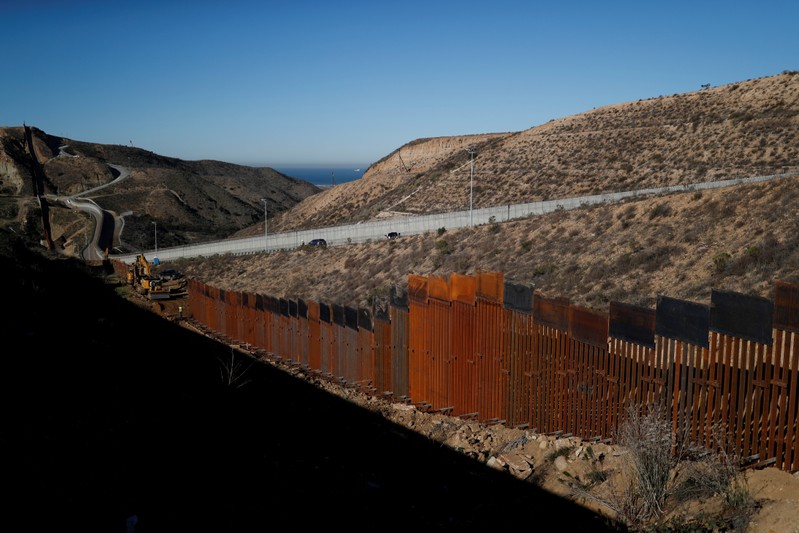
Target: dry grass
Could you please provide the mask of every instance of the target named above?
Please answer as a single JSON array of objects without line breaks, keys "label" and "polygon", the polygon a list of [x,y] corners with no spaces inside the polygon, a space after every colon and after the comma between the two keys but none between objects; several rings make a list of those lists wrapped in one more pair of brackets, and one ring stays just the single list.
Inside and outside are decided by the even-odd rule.
[{"label": "dry grass", "polygon": [[[763,183],[592,206],[506,223],[402,237],[396,241],[334,247],[310,255],[303,251],[206,261],[192,261],[183,269],[212,285],[285,297],[326,300],[356,307],[371,305],[391,286],[405,286],[408,274],[447,276],[454,272],[501,271],[509,281],[531,286],[548,295],[566,297],[578,305],[604,311],[611,300],[652,307],[660,295],[708,303],[712,288],[770,297],[775,280],[799,281],[799,235],[794,229],[799,208],[798,177]],[[383,211],[427,212],[468,206],[469,145],[477,147],[475,207],[767,174],[799,171],[799,74],[787,73],[689,93],[614,105],[555,120],[519,133],[424,139],[408,144],[372,166],[362,179],[333,188],[300,203],[290,214],[293,225],[324,225],[380,217]],[[271,224],[278,231],[292,226],[279,216]]]},{"label": "dry grass", "polygon": [[793,71],[778,75],[687,93],[616,104],[553,120],[545,124],[515,133],[422,139],[409,143],[370,167],[362,179],[336,187],[307,199],[286,215],[275,218],[274,227],[279,230],[354,222],[374,218],[384,211],[423,213],[463,209],[469,205],[470,162],[466,147],[475,146],[474,204],[476,208],[600,193],[771,174],[799,170],[799,75]]},{"label": "dry grass", "polygon": [[757,510],[754,497],[747,487],[746,477],[738,459],[725,453],[723,446],[714,451],[692,445],[685,436],[674,432],[667,410],[661,405],[650,405],[647,409],[629,408],[620,429],[619,446],[626,451],[622,456],[621,466],[612,472],[604,470],[601,464],[590,471],[585,481],[569,477],[566,481],[575,497],[597,503],[623,521],[632,531],[666,533],[671,532],[726,531],[745,532]]},{"label": "dry grass", "polygon": [[447,276],[451,273],[473,274],[479,271],[504,271],[506,280],[534,287],[547,295],[568,297],[574,304],[605,311],[610,300],[652,307],[660,295],[708,303],[712,288],[771,298],[775,280],[799,281],[799,234],[794,230],[799,209],[799,178],[787,178],[756,184],[630,201],[538,216],[513,222],[411,236],[403,235],[400,239],[308,250],[185,261],[179,269],[211,285],[287,298],[301,298],[366,308],[392,285],[405,287],[408,274]]}]

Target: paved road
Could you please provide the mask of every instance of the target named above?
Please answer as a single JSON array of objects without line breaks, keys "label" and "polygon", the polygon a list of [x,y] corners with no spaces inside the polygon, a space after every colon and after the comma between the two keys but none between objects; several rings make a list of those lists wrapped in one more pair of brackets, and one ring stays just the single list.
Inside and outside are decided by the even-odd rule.
[{"label": "paved road", "polygon": [[[679,193],[694,190],[717,188],[795,176],[795,173],[773,175],[626,191],[546,201],[427,215],[400,217],[393,219],[363,222],[353,224],[275,234],[248,238],[230,239],[206,243],[159,249],[158,254],[153,251],[144,251],[146,256],[163,260],[230,254],[238,255],[295,248],[314,239],[323,238],[330,245],[357,243],[383,239],[388,233],[397,232],[403,235],[426,233],[443,227],[449,229],[502,222],[563,210],[569,210],[600,203],[615,202],[626,198]],[[79,209],[91,215],[95,221],[94,238],[82,255],[85,261],[103,260],[107,249],[112,258],[131,264],[138,254],[112,254],[114,233],[124,225],[124,215],[116,216],[102,209],[90,199],[79,198],[114,185],[127,178],[131,173],[123,166],[108,164],[119,174],[113,181],[69,197],[59,198],[48,194],[47,199],[71,208]]]},{"label": "paved road", "polygon": [[[797,173],[766,176],[652,188],[521,204],[517,204],[429,215],[409,216],[338,226],[320,228],[246,238],[232,239],[168,248],[159,248],[157,255],[160,261],[174,259],[229,254],[239,255],[296,248],[302,244],[318,238],[325,239],[330,246],[367,242],[382,239],[390,232],[399,232],[402,236],[436,231],[440,228],[453,229],[493,223],[497,223],[564,210],[570,210],[601,203],[610,203],[629,198],[679,193],[695,190],[734,186],[742,184],[793,176]],[[136,254],[119,254],[111,257],[129,264],[135,260]],[[148,257],[155,257],[154,251],[144,251]]]},{"label": "paved road", "polygon": [[113,238],[116,228],[121,222],[110,212],[103,209],[92,200],[82,197],[119,183],[131,175],[128,168],[117,165],[107,164],[118,173],[117,177],[109,183],[69,196],[63,197],[55,195],[43,195],[49,202],[73,209],[79,210],[88,214],[94,219],[94,230],[92,240],[81,253],[81,258],[86,261],[99,261],[105,259],[107,249],[110,254],[113,246]]}]

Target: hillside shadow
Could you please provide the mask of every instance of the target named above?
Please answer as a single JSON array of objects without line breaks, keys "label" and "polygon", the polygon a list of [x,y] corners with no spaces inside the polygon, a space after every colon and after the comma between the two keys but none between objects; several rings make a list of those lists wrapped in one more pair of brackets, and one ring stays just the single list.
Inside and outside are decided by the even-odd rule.
[{"label": "hillside shadow", "polygon": [[481,464],[264,363],[253,362],[241,387],[226,386],[222,377],[223,363],[231,358],[230,348],[184,329],[114,295],[114,287],[82,265],[64,260],[47,260],[18,246],[0,260],[12,317],[2,322],[4,366],[0,383],[6,414],[1,438],[9,468],[3,477],[7,495],[5,522],[15,524],[14,531],[125,531],[126,518],[136,515],[138,532],[224,531],[229,532],[316,527],[344,527],[355,531],[379,528],[447,531],[521,526],[535,530],[556,528],[571,531],[615,531],[603,519],[583,508]]}]

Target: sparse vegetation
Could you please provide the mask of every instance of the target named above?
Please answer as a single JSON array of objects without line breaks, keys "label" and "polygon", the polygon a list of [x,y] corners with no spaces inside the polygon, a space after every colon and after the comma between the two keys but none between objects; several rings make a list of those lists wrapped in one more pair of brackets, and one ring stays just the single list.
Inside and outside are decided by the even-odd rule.
[{"label": "sparse vegetation", "polygon": [[544,276],[555,271],[555,266],[551,264],[546,264],[542,265],[536,265],[533,271],[531,276],[536,277]]},{"label": "sparse vegetation", "polygon": [[731,254],[727,252],[720,252],[713,256],[713,262],[714,268],[716,273],[722,273],[726,271],[731,258]]},{"label": "sparse vegetation", "polygon": [[230,348],[230,360],[219,357],[220,367],[220,376],[223,384],[227,387],[235,389],[243,387],[251,381],[246,376],[250,367],[254,364],[255,360],[251,358],[247,358]]},{"label": "sparse vegetation", "polygon": [[559,457],[567,457],[575,450],[575,446],[562,446],[564,447],[557,448],[546,455],[546,461],[552,462]]},{"label": "sparse vegetation", "polygon": [[652,209],[649,213],[649,219],[652,220],[659,217],[667,217],[672,215],[672,209],[668,203],[657,203]]},{"label": "sparse vegetation", "polygon": [[440,255],[448,255],[452,253],[452,249],[448,241],[444,239],[439,239],[436,243],[436,249]]},{"label": "sparse vegetation", "polygon": [[383,286],[375,287],[369,290],[366,299],[366,305],[370,307],[374,306],[380,308],[387,308],[387,304],[389,300],[391,292],[391,288],[388,284]]},{"label": "sparse vegetation", "polygon": [[[601,470],[601,461],[592,461],[596,468],[590,471],[586,481],[570,478],[565,481],[575,496],[601,504],[623,520],[632,531],[653,533],[686,532],[745,531],[756,509],[755,501],[747,486],[745,475],[737,458],[727,455],[721,445],[718,450],[708,450],[692,444],[687,438],[687,433],[674,433],[670,418],[663,405],[653,404],[644,409],[629,407],[619,432],[619,443],[626,452],[623,470],[611,479]],[[708,511],[704,508],[693,515],[679,512],[687,501],[702,502],[716,497],[720,502],[720,510]],[[611,484],[602,491],[596,490],[606,482]],[[723,432],[717,431],[718,438],[723,438]]]},{"label": "sparse vegetation", "polygon": [[524,254],[531,251],[533,246],[533,242],[532,241],[528,239],[529,240],[524,240],[520,245],[521,250]]}]

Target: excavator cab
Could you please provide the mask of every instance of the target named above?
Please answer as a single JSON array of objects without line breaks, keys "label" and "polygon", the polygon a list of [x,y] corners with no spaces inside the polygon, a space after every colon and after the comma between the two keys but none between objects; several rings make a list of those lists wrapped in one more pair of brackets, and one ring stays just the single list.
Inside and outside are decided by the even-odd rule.
[{"label": "excavator cab", "polygon": [[162,286],[160,278],[150,278],[148,281],[147,293],[150,300],[170,299],[170,290]]},{"label": "excavator cab", "polygon": [[153,275],[149,264],[145,256],[142,254],[136,256],[135,260],[128,272],[128,282],[135,287],[138,292],[146,296],[151,300],[170,299],[170,290],[162,286],[161,277]]}]

